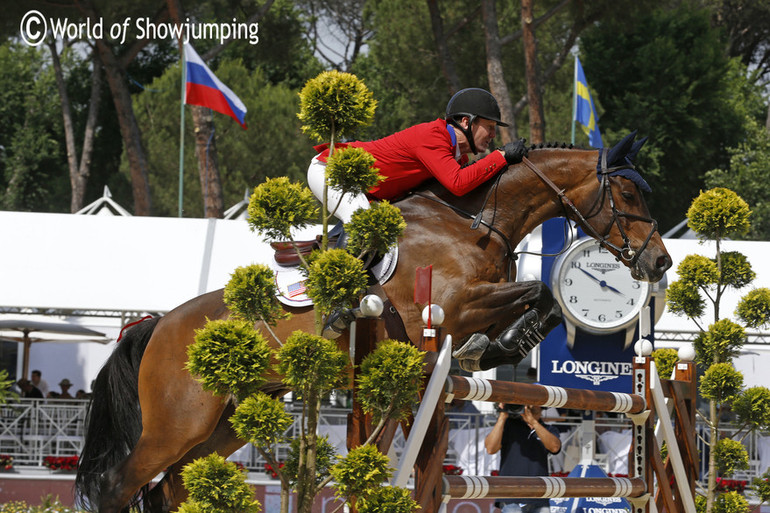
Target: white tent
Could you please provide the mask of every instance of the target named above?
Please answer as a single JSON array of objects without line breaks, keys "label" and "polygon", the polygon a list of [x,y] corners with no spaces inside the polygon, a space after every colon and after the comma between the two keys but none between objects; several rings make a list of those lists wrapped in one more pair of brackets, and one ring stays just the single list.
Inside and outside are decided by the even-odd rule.
[{"label": "white tent", "polygon": [[[0,212],[0,240],[4,241],[4,250],[0,255],[0,318],[18,318],[20,314],[46,314],[57,320],[79,324],[116,338],[123,323],[147,313],[162,314],[200,294],[223,287],[236,267],[269,260],[272,254],[269,246],[241,220],[158,218],[153,217]],[[72,380],[77,388],[86,389],[113,348],[113,343],[104,346],[93,344],[62,345],[40,344],[32,346],[30,355],[31,369],[40,369],[49,384],[64,378]],[[315,228],[297,236],[315,235]]]}]

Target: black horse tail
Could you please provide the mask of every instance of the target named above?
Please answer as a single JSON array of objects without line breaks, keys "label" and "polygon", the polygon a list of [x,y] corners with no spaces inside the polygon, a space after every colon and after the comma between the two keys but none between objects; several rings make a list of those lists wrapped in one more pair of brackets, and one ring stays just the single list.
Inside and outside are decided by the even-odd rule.
[{"label": "black horse tail", "polygon": [[101,496],[102,475],[125,459],[136,444],[141,434],[142,427],[138,393],[138,377],[139,367],[143,354],[160,317],[156,317],[139,323],[128,330],[100,371],[93,385],[93,394],[89,409],[84,447],[80,456],[75,485],[79,504],[92,512],[98,509]]}]

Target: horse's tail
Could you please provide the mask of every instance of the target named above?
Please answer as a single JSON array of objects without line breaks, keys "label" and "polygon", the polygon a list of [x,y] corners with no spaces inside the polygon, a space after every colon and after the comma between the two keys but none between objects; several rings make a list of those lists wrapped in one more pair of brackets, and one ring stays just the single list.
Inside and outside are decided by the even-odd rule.
[{"label": "horse's tail", "polygon": [[141,434],[142,427],[138,393],[138,377],[139,367],[143,354],[160,317],[157,317],[140,323],[128,330],[100,371],[94,383],[92,399],[89,408],[84,446],[79,461],[75,485],[80,504],[92,511],[98,508],[101,496],[101,478],[104,473],[124,460],[136,444]]}]

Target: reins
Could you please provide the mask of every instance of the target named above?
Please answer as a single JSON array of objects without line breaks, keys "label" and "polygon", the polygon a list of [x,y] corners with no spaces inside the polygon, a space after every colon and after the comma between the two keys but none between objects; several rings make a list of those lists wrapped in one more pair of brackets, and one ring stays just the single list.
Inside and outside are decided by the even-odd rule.
[{"label": "reins", "polygon": [[[632,164],[611,167],[607,167],[607,157],[609,149],[601,148],[601,159],[600,172],[602,176],[600,185],[609,200],[612,214],[610,226],[615,223],[624,242],[622,248],[609,241],[609,228],[605,235],[601,235],[587,220],[565,193],[564,189],[560,189],[538,168],[527,158],[523,157],[523,163],[529,168],[547,185],[555,191],[562,205],[568,207],[577,218],[588,234],[597,240],[601,246],[616,251],[620,257],[629,262],[629,266],[634,266],[651,239],[657,228],[657,220],[619,211],[616,207],[608,174],[623,169],[635,169]],[[637,251],[632,248],[630,240],[626,234],[620,221],[621,217],[651,223],[651,229],[643,243]]]},{"label": "reins", "polygon": [[504,242],[506,246],[506,254],[504,255],[508,260],[507,282],[511,280],[513,263],[518,259],[517,255],[514,251],[509,238],[501,231],[482,219],[482,213],[491,193],[492,189],[496,189],[501,173],[499,173],[494,184],[490,189],[485,199],[484,204],[478,214],[475,215],[465,210],[437,197],[427,195],[421,192],[411,192],[410,194],[430,200],[447,207],[464,216],[470,219],[474,219],[471,229],[476,229],[481,224],[499,236]]}]

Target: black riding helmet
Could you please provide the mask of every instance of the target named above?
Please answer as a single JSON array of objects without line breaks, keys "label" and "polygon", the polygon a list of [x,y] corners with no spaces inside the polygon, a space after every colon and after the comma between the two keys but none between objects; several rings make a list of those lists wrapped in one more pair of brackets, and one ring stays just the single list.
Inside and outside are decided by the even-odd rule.
[{"label": "black riding helmet", "polygon": [[[497,102],[491,93],[483,89],[477,88],[466,88],[455,93],[448,103],[446,109],[446,121],[451,124],[463,132],[470,144],[471,151],[475,154],[477,153],[472,132],[472,127],[474,120],[478,117],[494,121],[500,126],[505,127],[510,126],[499,118],[501,117],[499,106]],[[465,116],[469,117],[469,124],[468,128],[463,128],[459,122]]]}]

